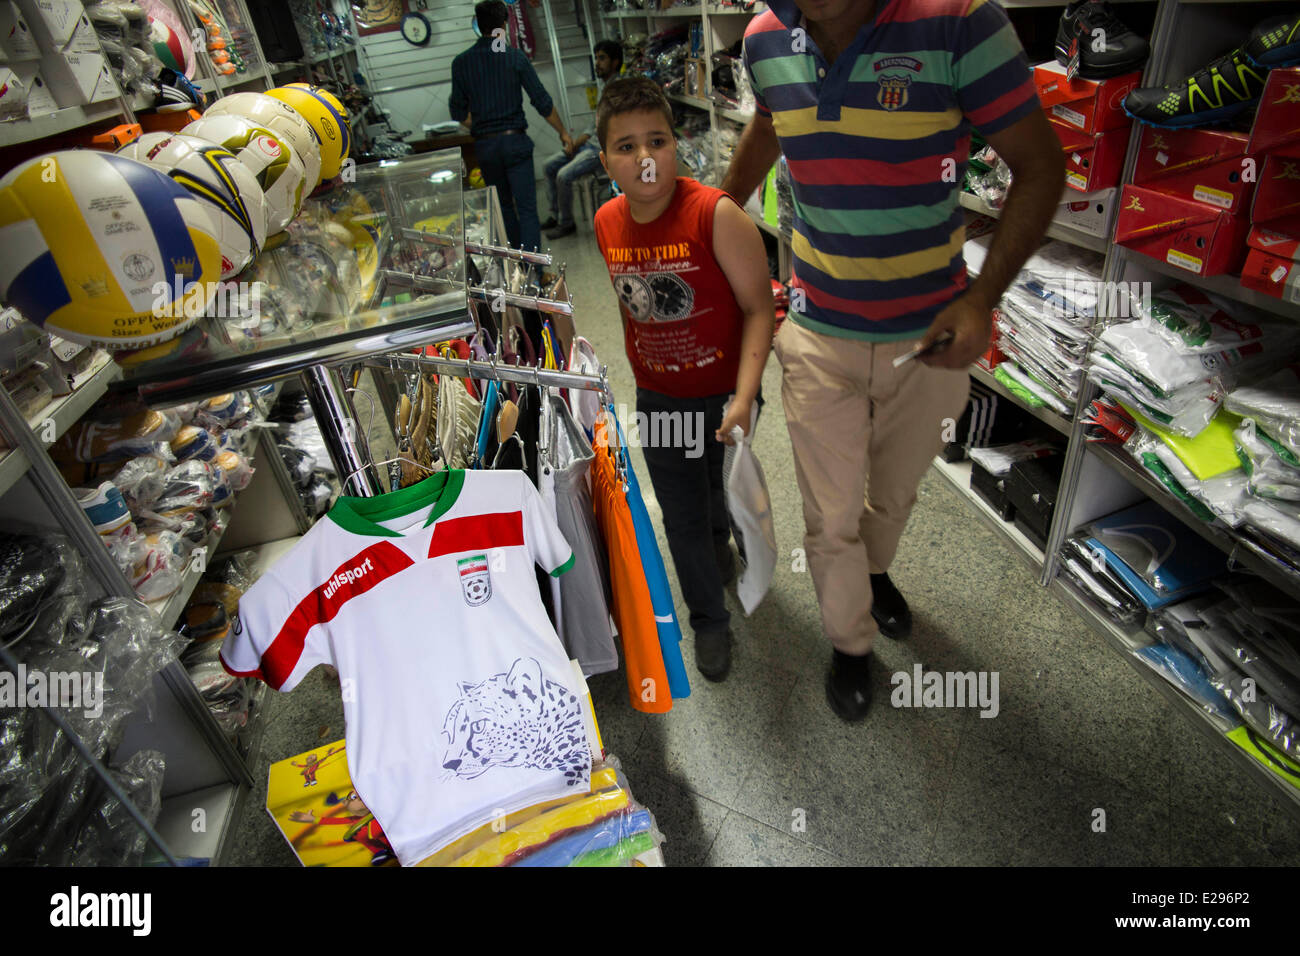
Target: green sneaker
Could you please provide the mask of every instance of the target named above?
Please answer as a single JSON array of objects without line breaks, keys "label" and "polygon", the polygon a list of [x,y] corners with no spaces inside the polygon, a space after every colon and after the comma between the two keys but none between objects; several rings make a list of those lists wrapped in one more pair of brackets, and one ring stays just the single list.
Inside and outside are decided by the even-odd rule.
[{"label": "green sneaker", "polygon": [[1272,18],[1262,22],[1255,27],[1243,48],[1246,55],[1254,65],[1267,69],[1300,65],[1300,16],[1291,15]]}]

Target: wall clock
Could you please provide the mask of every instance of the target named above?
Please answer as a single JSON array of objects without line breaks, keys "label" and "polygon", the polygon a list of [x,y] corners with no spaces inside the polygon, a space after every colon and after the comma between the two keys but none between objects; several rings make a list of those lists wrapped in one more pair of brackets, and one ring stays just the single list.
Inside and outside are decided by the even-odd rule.
[{"label": "wall clock", "polygon": [[431,34],[431,25],[422,13],[408,13],[402,18],[400,28],[402,36],[407,42],[417,46],[423,46],[429,41]]}]

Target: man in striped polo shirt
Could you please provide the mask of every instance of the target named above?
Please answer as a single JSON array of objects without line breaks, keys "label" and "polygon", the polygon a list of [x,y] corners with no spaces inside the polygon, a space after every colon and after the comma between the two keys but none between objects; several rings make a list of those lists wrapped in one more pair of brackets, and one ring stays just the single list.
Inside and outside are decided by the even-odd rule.
[{"label": "man in striped polo shirt", "polygon": [[475,144],[475,154],[485,183],[496,187],[510,246],[533,250],[539,249],[541,237],[536,195],[536,175],[533,164],[533,142],[527,134],[522,95],[526,91],[534,108],[556,131],[566,152],[572,148],[572,141],[551,99],[524,52],[509,45],[506,38],[507,8],[503,0],[483,0],[474,7],[480,37],[473,46],[452,60],[449,114],[457,122],[470,122]]},{"label": "man in striped polo shirt", "polygon": [[[769,0],[769,10],[754,18],[744,36],[744,57],[756,96],[756,115],[744,132],[722,187],[744,202],[782,152],[789,164],[794,196],[792,303],[774,347],[783,368],[783,398],[804,508],[806,552],[833,658],[827,681],[828,701],[842,719],[861,720],[870,705],[869,656],[877,631],[901,640],[911,631],[911,611],[887,575],[927,465],[943,444],[944,421],[960,417],[969,393],[966,366],[989,346],[992,308],[1043,236],[1063,189],[1063,155],[1039,105],[1024,52],[1005,13],[995,0]],[[964,227],[958,196],[974,126],[1011,167],[1014,178],[991,249],[979,278],[968,284],[962,253]],[[892,360],[917,346],[940,342],[951,334],[950,343],[896,369]]]}]

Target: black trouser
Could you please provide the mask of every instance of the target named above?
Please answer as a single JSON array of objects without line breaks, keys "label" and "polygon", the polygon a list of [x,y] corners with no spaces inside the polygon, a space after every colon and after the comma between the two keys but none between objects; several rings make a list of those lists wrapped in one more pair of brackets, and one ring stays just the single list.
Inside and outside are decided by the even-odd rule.
[{"label": "black trouser", "polygon": [[[644,423],[639,419],[641,445],[652,485],[661,510],[665,533],[683,596],[690,613],[690,625],[696,633],[727,630],[730,619],[724,596],[724,574],[733,560],[729,547],[731,532],[723,482],[723,463],[726,446],[715,439],[715,432],[720,425],[728,395],[699,398],[680,398],[637,388],[637,411],[644,416]],[[680,439],[691,440],[695,447],[685,447]],[[685,428],[687,415],[691,417],[690,428]]]}]

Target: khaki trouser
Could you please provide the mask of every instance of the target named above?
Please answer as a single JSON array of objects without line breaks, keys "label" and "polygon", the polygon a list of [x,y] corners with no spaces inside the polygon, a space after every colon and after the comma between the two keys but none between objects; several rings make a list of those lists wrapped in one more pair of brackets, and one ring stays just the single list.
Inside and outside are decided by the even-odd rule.
[{"label": "khaki trouser", "polygon": [[846,654],[861,655],[870,651],[878,629],[870,614],[872,598],[868,574],[885,572],[891,564],[926,468],[945,443],[945,419],[959,419],[969,396],[968,372],[933,369],[914,359],[895,370],[892,359],[916,346],[916,340],[880,344],[823,335],[786,321],[776,339],[775,350],[783,369],[782,394],[805,518],[805,552],[820,606],[823,630],[835,648]]}]

